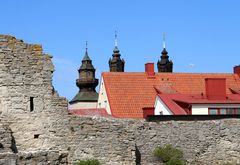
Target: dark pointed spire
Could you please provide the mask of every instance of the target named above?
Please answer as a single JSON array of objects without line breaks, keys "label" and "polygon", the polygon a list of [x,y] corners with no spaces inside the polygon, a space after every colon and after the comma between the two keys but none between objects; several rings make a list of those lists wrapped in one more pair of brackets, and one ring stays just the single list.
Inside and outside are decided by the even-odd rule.
[{"label": "dark pointed spire", "polygon": [[164,56],[165,54],[165,57],[168,53],[166,49],[167,48],[163,48],[162,52],[160,53]]},{"label": "dark pointed spire", "polygon": [[117,31],[115,31],[115,43],[113,52],[112,56],[112,60],[110,57],[109,62],[110,73],[111,72],[124,72],[124,68],[125,62],[120,56],[121,56],[120,52],[118,48],[117,37]]},{"label": "dark pointed spire", "polygon": [[98,98],[98,94],[95,89],[98,84],[98,79],[95,78],[95,69],[92,64],[92,61],[88,55],[87,41],[86,43],[86,49],[85,54],[82,60],[82,64],[79,69],[78,71],[79,73],[79,79],[76,80],[76,84],[79,88],[79,92],[77,94],[69,103],[72,104],[79,102],[97,102]]},{"label": "dark pointed spire", "polygon": [[82,66],[81,64],[80,69],[82,69],[95,70],[92,64],[92,60],[90,58],[88,54],[88,46],[87,48],[88,44],[86,40],[86,47],[85,54],[82,60]]},{"label": "dark pointed spire", "polygon": [[85,55],[84,56],[83,61],[91,61],[91,60],[88,55],[88,41],[86,41]]},{"label": "dark pointed spire", "polygon": [[160,58],[161,58],[161,60],[157,62],[158,72],[172,72],[173,64],[174,63],[170,60],[169,59],[168,53],[166,49],[165,36],[165,32],[163,35],[163,49],[161,53],[162,54]]}]

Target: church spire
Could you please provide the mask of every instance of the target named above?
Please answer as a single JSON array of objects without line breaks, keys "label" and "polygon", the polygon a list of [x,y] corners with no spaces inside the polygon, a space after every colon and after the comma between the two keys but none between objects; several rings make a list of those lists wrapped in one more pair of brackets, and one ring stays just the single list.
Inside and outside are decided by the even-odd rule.
[{"label": "church spire", "polygon": [[114,49],[113,51],[112,58],[109,59],[109,68],[110,72],[124,72],[124,66],[125,62],[123,58],[122,60],[120,56],[122,55],[118,52],[120,52],[118,48],[117,35],[117,31],[115,31],[115,40]]},{"label": "church spire", "polygon": [[79,91],[73,99],[69,102],[70,104],[71,105],[80,102],[97,102],[98,98],[98,94],[95,89],[98,84],[98,79],[95,78],[95,69],[93,65],[92,66],[92,61],[88,55],[88,51],[87,42],[86,43],[86,47],[85,54],[82,60],[82,63],[78,71],[79,73],[79,79],[76,80],[76,84],[79,88]]},{"label": "church spire", "polygon": [[91,60],[88,55],[88,49],[87,45],[88,47],[88,42],[86,41],[85,55],[84,56],[83,61],[90,61]]},{"label": "church spire", "polygon": [[172,72],[173,64],[174,63],[170,60],[169,59],[168,53],[166,49],[165,33],[163,33],[163,49],[161,53],[162,54],[161,56],[161,60],[157,62],[158,72]]}]

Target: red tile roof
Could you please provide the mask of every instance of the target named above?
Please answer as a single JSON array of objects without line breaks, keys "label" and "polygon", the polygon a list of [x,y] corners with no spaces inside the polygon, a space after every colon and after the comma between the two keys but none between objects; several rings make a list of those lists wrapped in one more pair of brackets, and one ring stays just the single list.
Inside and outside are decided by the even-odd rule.
[{"label": "red tile roof", "polygon": [[168,108],[174,115],[187,115],[187,112],[178,104],[176,104],[178,103],[174,101],[174,98],[181,98],[182,96],[182,94],[158,94],[158,95],[160,98]]},{"label": "red tile roof", "polygon": [[69,113],[72,114],[80,116],[98,116],[107,117],[109,116],[105,109],[101,108],[95,109],[97,108],[92,108],[94,109],[73,109],[69,110]]},{"label": "red tile roof", "polygon": [[145,72],[105,72],[101,74],[104,80],[104,81],[111,110],[113,116],[123,118],[143,118],[143,107],[153,107],[154,105],[157,92],[170,93],[192,94],[201,95],[202,92],[205,96],[205,78],[226,78],[226,91],[228,95],[232,93],[229,88],[234,89],[240,89],[240,78],[237,74],[223,73],[155,73],[155,76],[148,77]]},{"label": "red tile roof", "polygon": [[170,96],[175,101],[184,102],[190,104],[240,104],[240,95],[238,94],[229,94],[227,95],[225,100],[210,100],[205,97],[189,95],[185,96],[184,95],[180,97],[176,96],[178,97],[172,96],[174,97]]}]

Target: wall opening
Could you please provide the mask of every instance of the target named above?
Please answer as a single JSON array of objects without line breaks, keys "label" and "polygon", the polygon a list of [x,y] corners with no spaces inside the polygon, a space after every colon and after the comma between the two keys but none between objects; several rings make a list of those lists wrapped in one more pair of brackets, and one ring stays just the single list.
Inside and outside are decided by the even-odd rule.
[{"label": "wall opening", "polygon": [[0,143],[0,149],[4,149],[4,147],[2,143]]},{"label": "wall opening", "polygon": [[34,97],[30,97],[30,111],[31,113],[34,109],[34,105],[33,101]]},{"label": "wall opening", "polygon": [[34,139],[35,139],[39,138],[40,134],[34,134]]},{"label": "wall opening", "polygon": [[12,136],[12,131],[11,133],[11,144],[10,149],[11,149],[13,153],[18,153],[18,149],[17,148],[15,139],[13,135]]},{"label": "wall opening", "polygon": [[136,161],[135,159],[136,165],[141,165],[141,154],[136,144],[135,145],[135,153]]}]

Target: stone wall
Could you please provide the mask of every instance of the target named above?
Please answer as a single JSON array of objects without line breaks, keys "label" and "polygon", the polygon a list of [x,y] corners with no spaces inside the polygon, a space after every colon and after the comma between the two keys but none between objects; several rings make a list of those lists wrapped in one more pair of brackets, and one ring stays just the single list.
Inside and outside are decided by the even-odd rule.
[{"label": "stone wall", "polygon": [[[47,139],[53,143],[48,150],[54,150],[68,154],[68,160],[70,164],[79,160],[93,158],[100,160],[104,164],[112,165],[115,164],[124,164],[128,165],[133,164],[138,164],[135,162],[141,162],[141,164],[158,164],[152,153],[155,147],[159,145],[171,144],[178,147],[183,150],[185,158],[192,164],[221,164],[225,162],[239,162],[240,158],[240,130],[240,119],[227,119],[207,121],[176,121],[154,122],[147,122],[142,120],[119,119],[95,117],[85,117],[66,115],[53,120],[49,123],[50,129],[53,135]],[[32,142],[42,142],[41,134],[37,140],[33,138],[28,142],[25,143],[25,150],[32,152]],[[36,145],[35,150],[38,149]]]},{"label": "stone wall", "polygon": [[40,164],[56,164],[67,165],[68,163],[68,154],[66,153],[61,153],[58,151],[47,150],[43,151],[40,150],[32,152],[26,151],[21,151],[19,152],[16,145],[15,139],[12,134],[12,132],[9,126],[0,122],[0,164],[3,165],[8,165],[23,164],[27,165]]},{"label": "stone wall", "polygon": [[67,156],[69,155],[63,153],[59,153],[59,151],[36,151],[34,152],[20,152],[16,154],[14,153],[0,153],[0,164],[3,165],[17,165],[15,164],[24,165],[63,165],[67,165],[68,164],[68,160]]},{"label": "stone wall", "polygon": [[12,153],[16,153],[17,151],[14,138],[13,138],[11,129],[10,129],[8,125],[6,125],[1,122],[0,123],[0,153],[10,152]]},{"label": "stone wall", "polygon": [[177,146],[183,150],[185,158],[192,164],[214,164],[226,162],[240,162],[240,130],[240,119],[227,119],[207,121],[176,121],[154,122],[146,122],[143,120],[118,119],[104,118],[70,117],[70,133],[58,142],[64,141],[69,150],[69,161],[73,162],[78,159],[92,158],[96,158],[107,164],[135,164],[139,161],[143,164],[157,164],[156,160],[153,156],[153,151],[157,145],[162,146],[166,144],[170,144]]},{"label": "stone wall", "polygon": [[[5,122],[9,123],[9,125],[17,142],[17,148],[23,150],[48,149],[53,144],[49,141],[49,137],[54,136],[50,131],[51,120],[55,115],[56,119],[67,113],[67,101],[65,98],[59,97],[52,84],[52,76],[54,69],[50,55],[43,53],[41,45],[24,43],[22,40],[18,40],[14,37],[5,35],[0,35],[0,104],[1,102],[0,110],[0,114]],[[36,139],[36,136],[41,137],[41,141]]]},{"label": "stone wall", "polygon": [[82,117],[69,115],[67,109],[67,99],[59,97],[52,84],[52,76],[54,69],[50,55],[44,54],[40,45],[32,44],[27,44],[11,36],[0,35],[0,117],[1,121],[0,126],[0,164],[61,164],[72,163],[80,159],[94,158],[99,160],[104,164],[112,165],[117,164],[124,164],[128,165],[135,164],[158,164],[152,154],[155,147],[159,145],[172,144],[181,148],[184,152],[186,159],[193,164],[211,164],[230,161],[235,162],[240,160],[240,119],[230,119],[206,121],[179,121],[157,122],[147,122],[143,120],[119,119],[95,117]]}]

